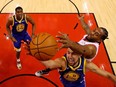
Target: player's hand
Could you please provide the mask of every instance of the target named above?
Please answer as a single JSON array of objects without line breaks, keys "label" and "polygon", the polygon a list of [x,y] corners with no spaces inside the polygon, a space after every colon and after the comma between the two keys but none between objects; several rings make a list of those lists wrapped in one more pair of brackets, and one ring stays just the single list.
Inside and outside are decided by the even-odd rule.
[{"label": "player's hand", "polygon": [[70,40],[68,36],[68,34],[60,32],[58,32],[60,35],[55,36],[60,39],[56,41],[63,44],[61,46],[59,49],[59,50],[63,48],[70,48],[73,42],[73,41]]},{"label": "player's hand", "polygon": [[36,37],[35,33],[34,35],[33,33],[31,36],[32,39]]},{"label": "player's hand", "polygon": [[17,42],[17,41],[14,37],[10,37],[10,38],[13,42]]},{"label": "player's hand", "polygon": [[31,55],[32,56],[31,52],[30,51],[30,47],[28,43],[25,43],[24,49],[28,52],[26,52],[27,55]]},{"label": "player's hand", "polygon": [[84,15],[80,16],[77,16],[79,20],[84,20]]}]

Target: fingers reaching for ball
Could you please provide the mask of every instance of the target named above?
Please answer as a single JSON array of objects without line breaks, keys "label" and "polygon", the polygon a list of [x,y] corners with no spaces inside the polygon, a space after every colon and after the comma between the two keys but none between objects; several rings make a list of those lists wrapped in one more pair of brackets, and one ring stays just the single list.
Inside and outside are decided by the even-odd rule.
[{"label": "fingers reaching for ball", "polygon": [[58,40],[57,41],[57,42],[62,44],[59,49],[59,50],[63,48],[70,48],[70,47],[73,42],[69,39],[68,34],[62,32],[58,32],[59,35],[56,35],[56,38],[60,39]]},{"label": "fingers reaching for ball", "polygon": [[57,38],[65,40],[66,39],[68,39],[68,34],[64,33],[59,31],[58,34],[60,35],[56,35]]}]

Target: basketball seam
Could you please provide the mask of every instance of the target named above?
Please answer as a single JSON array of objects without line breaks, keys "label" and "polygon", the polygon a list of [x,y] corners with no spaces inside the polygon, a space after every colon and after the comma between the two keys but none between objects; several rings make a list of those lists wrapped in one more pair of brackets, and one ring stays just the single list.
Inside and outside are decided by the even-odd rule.
[{"label": "basketball seam", "polygon": [[[32,40],[33,45],[39,45],[43,43],[46,39],[50,37],[52,35],[50,35],[46,37],[42,42],[38,44],[38,41],[37,44],[35,44]],[[38,35],[37,37],[37,41],[38,39],[40,35]]]},{"label": "basketball seam", "polygon": [[[53,56],[55,55],[51,55],[44,52],[40,51],[38,54],[42,53],[47,55],[49,56]],[[36,55],[38,53],[36,52],[34,55]]]},{"label": "basketball seam", "polygon": [[[49,37],[50,39],[53,39],[54,37],[52,37],[52,35],[49,34],[46,35],[46,33],[43,33],[43,34],[38,34],[34,40],[33,39],[31,44],[34,46],[32,48],[30,48],[30,50],[33,50],[34,52],[33,52],[34,53],[33,56],[37,57],[38,59],[41,59],[41,60],[46,60],[45,58],[43,58],[43,55],[44,57],[49,56],[47,57],[48,59],[47,60],[50,58],[54,56],[54,53],[57,49],[59,47],[57,46],[57,42],[53,42],[51,44],[54,43],[53,45],[49,45],[49,44],[47,45],[46,41],[49,41]],[[47,49],[53,49],[53,50],[51,50],[51,52],[49,53],[49,51],[48,52],[44,52],[44,50],[47,50]],[[34,51],[35,49],[36,51]],[[43,46],[43,45],[45,45]],[[34,45],[35,45],[35,46]],[[46,46],[47,45],[47,46]]]},{"label": "basketball seam", "polygon": [[39,36],[38,34],[37,41],[37,46],[38,53],[40,58],[42,58],[40,54],[40,50],[38,48],[39,48],[38,43],[40,34]]},{"label": "basketball seam", "polygon": [[55,47],[56,46],[57,48],[57,44],[55,45],[48,46],[44,47],[42,47],[38,48],[40,47],[36,48],[31,48],[30,50],[40,49],[50,47]]}]

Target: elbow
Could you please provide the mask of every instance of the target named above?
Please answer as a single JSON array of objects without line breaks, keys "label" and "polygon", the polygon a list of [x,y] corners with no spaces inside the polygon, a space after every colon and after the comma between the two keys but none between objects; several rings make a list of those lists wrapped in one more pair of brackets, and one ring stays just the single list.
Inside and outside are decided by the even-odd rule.
[{"label": "elbow", "polygon": [[10,27],[6,25],[6,30],[10,30]]}]

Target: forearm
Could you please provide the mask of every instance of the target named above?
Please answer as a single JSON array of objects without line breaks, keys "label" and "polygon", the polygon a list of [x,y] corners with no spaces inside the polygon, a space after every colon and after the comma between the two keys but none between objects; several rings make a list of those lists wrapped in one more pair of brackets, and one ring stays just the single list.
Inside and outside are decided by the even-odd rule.
[{"label": "forearm", "polygon": [[81,24],[84,29],[88,29],[89,28],[88,24],[83,20],[85,19],[80,19]]},{"label": "forearm", "polygon": [[36,34],[35,33],[35,28],[36,30],[35,26],[36,27],[34,23],[32,26],[32,35]]},{"label": "forearm", "polygon": [[6,29],[9,37],[11,38],[12,36],[10,28],[7,27]]},{"label": "forearm", "polygon": [[47,61],[41,61],[42,64],[47,68],[52,69],[50,70],[56,69],[60,67],[61,67],[58,63],[53,60],[49,60]]},{"label": "forearm", "polygon": [[99,67],[92,63],[89,63],[89,69],[93,72],[97,73],[97,74],[107,78],[111,80],[115,83],[116,83],[116,76],[111,73],[108,72],[99,68],[97,68]]},{"label": "forearm", "polygon": [[79,54],[84,54],[85,50],[83,46],[75,42],[72,42],[72,43],[70,47],[72,50]]},{"label": "forearm", "polygon": [[90,33],[90,29],[89,25],[85,22],[83,17],[79,18],[80,20],[80,22],[83,28],[88,35]]},{"label": "forearm", "polygon": [[106,77],[111,80],[116,84],[116,76],[110,73],[108,73],[108,75]]}]

